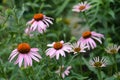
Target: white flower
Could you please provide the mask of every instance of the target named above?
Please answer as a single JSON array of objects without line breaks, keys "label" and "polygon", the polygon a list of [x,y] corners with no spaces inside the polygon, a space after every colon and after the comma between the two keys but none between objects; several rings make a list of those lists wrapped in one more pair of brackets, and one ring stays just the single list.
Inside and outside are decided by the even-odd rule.
[{"label": "white flower", "polygon": [[72,47],[71,52],[74,52],[74,54],[82,52],[86,52],[85,49],[89,47],[85,45],[87,44],[80,44],[74,43],[70,46]]},{"label": "white flower", "polygon": [[118,52],[120,48],[120,46],[113,44],[115,45],[108,46],[105,50],[106,52],[110,54],[114,54],[118,53]]},{"label": "white flower", "polygon": [[104,58],[100,59],[99,57],[96,57],[91,60],[90,61],[90,65],[94,67],[105,67],[107,63],[106,59]]}]

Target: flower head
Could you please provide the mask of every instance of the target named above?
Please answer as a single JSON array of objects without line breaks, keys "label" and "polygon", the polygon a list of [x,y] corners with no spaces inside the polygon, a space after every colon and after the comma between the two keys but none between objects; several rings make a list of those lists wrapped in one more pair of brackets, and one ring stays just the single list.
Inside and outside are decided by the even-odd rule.
[{"label": "flower head", "polygon": [[35,14],[32,20],[31,20],[27,22],[27,26],[28,26],[25,31],[26,34],[30,33],[34,31],[39,31],[37,32],[41,33],[45,32],[47,27],[49,27],[49,24],[53,24],[54,23],[50,20],[54,20],[52,18],[48,17],[45,15],[41,13],[37,13],[39,14]]},{"label": "flower head", "polygon": [[64,41],[59,41],[61,42],[54,42],[51,44],[46,45],[52,48],[50,48],[46,50],[46,54],[48,57],[49,55],[51,59],[52,58],[56,56],[57,61],[59,59],[59,55],[66,57],[65,56],[65,52],[70,52],[71,48],[70,43],[64,43]]},{"label": "flower head", "polygon": [[94,40],[95,40],[102,44],[101,38],[105,38],[103,37],[105,36],[99,33],[97,33],[93,31],[92,32],[90,31],[85,31],[87,32],[83,32],[82,37],[78,40],[78,44],[81,44],[82,43],[87,45],[89,50],[91,47],[93,49],[97,46]]},{"label": "flower head", "polygon": [[90,7],[90,3],[89,5],[86,1],[84,2],[78,3],[77,5],[73,6],[73,7],[72,11],[77,12],[82,12],[88,10]]},{"label": "flower head", "polygon": [[105,67],[107,63],[106,59],[104,58],[100,59],[99,57],[96,57],[91,60],[90,61],[90,65],[92,65],[92,66],[97,68],[100,67]]},{"label": "flower head", "polygon": [[114,54],[118,53],[118,52],[120,48],[120,46],[113,44],[115,45],[108,46],[105,50],[106,52],[110,54]]},{"label": "flower head", "polygon": [[85,44],[80,44],[80,45],[76,43],[74,43],[70,46],[72,47],[71,52],[74,52],[74,54],[82,52],[86,52],[85,49],[88,48]]},{"label": "flower head", "polygon": [[60,72],[63,79],[64,78],[66,77],[64,76],[68,76],[70,72],[70,69],[73,67],[69,66],[66,68],[65,68],[63,64],[61,68],[61,65],[57,71],[56,70],[57,75],[58,73],[60,77]]},{"label": "flower head", "polygon": [[12,51],[12,52],[9,57],[9,61],[11,62],[16,56],[18,56],[17,59],[14,64],[18,64],[20,68],[22,65],[24,60],[24,67],[26,68],[28,66],[32,66],[32,59],[38,62],[40,61],[38,60],[42,58],[38,52],[36,52],[40,49],[36,48],[31,48],[29,44],[27,43],[20,43],[16,49]]}]

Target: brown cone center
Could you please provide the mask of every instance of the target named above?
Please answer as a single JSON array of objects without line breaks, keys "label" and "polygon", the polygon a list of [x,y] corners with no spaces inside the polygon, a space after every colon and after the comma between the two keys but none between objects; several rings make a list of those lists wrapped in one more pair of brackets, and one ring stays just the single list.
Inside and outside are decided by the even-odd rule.
[{"label": "brown cone center", "polygon": [[41,13],[36,14],[34,15],[34,19],[37,21],[42,20],[44,17],[45,16]]},{"label": "brown cone center", "polygon": [[81,10],[85,9],[85,6],[83,5],[79,7],[79,10]]},{"label": "brown cone center", "polygon": [[56,43],[52,46],[57,50],[58,50],[62,48],[63,46],[63,44],[59,42],[54,42]]},{"label": "brown cone center", "polygon": [[100,62],[95,62],[94,65],[96,67],[101,67],[102,65],[102,63]]},{"label": "brown cone center", "polygon": [[80,52],[81,48],[77,47],[78,48],[74,48],[75,53],[76,52]]},{"label": "brown cone center", "polygon": [[82,37],[86,39],[87,38],[91,37],[91,32],[89,31],[85,31],[87,32],[83,32]]},{"label": "brown cone center", "polygon": [[27,43],[22,43],[18,45],[17,49],[20,53],[25,54],[27,54],[30,50],[31,49],[29,44]]},{"label": "brown cone center", "polygon": [[117,53],[117,50],[116,49],[112,49],[109,51],[113,54]]}]

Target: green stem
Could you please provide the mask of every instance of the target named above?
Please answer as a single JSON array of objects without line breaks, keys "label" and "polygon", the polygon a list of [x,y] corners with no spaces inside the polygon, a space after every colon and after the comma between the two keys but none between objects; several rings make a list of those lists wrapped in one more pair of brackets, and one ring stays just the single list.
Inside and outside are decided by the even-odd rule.
[{"label": "green stem", "polygon": [[[109,69],[108,74],[112,75],[113,70],[113,66],[111,65],[110,64],[110,69],[109,67],[108,71]],[[111,55],[109,55],[110,61],[111,62],[113,62],[113,59]]]},{"label": "green stem", "polygon": [[14,9],[14,18],[17,24],[18,26],[19,24],[19,22],[16,11]]},{"label": "green stem", "polygon": [[83,14],[86,20],[88,27],[89,25],[89,21],[87,16],[85,12],[83,12]]},{"label": "green stem", "polygon": [[[3,27],[7,21],[9,17],[9,15],[8,15],[2,25]],[[4,28],[6,28],[5,26]]]},{"label": "green stem", "polygon": [[62,57],[60,57],[60,79],[62,80],[63,79],[62,76]]},{"label": "green stem", "polygon": [[69,66],[70,64],[73,60],[78,54],[77,52],[71,59],[68,64]]},{"label": "green stem", "polygon": [[98,72],[98,80],[103,80],[101,74],[101,68],[97,68]]},{"label": "green stem", "polygon": [[117,73],[118,71],[117,62],[116,55],[113,55],[114,61],[114,65],[115,63],[114,67]]},{"label": "green stem", "polygon": [[103,21],[103,26],[105,30],[105,35],[106,37],[109,33],[108,32],[108,23],[105,21]]},{"label": "green stem", "polygon": [[82,57],[80,53],[80,69],[82,75]]},{"label": "green stem", "polygon": [[40,14],[45,4],[43,3],[45,2],[43,2],[40,7],[38,11],[39,11]]}]

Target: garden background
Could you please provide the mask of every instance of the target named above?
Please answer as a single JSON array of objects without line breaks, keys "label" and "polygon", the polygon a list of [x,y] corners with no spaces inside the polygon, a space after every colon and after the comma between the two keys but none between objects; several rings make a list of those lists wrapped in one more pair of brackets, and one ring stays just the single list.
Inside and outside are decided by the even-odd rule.
[{"label": "garden background", "polygon": [[[120,61],[120,57],[119,50],[117,54],[108,54],[105,50],[106,47],[110,45],[115,44],[120,45],[120,16],[120,0],[0,0],[0,80],[61,80],[61,79],[58,74],[54,73],[59,67],[60,64],[60,60],[55,60],[57,59],[53,58],[52,59],[45,55],[45,50],[48,48],[47,45],[55,41],[59,41],[64,40],[64,42],[70,42],[72,43],[78,40],[81,36],[84,31],[88,31],[88,30],[103,34],[105,38],[106,39],[102,39],[102,44],[98,43],[96,48],[92,50],[90,50],[84,53],[79,53],[70,63],[71,57],[72,59],[74,55],[73,53],[67,54],[66,53],[66,57],[62,58],[62,62],[65,66],[69,66],[68,65],[72,66],[70,72],[71,73],[62,80],[99,80],[99,75],[97,72],[96,68],[92,67],[89,63],[89,60],[97,56],[101,57],[105,57],[108,61],[106,66],[101,68],[101,72],[100,72],[102,79],[103,80],[120,80],[120,72],[119,74],[120,68],[119,69]],[[20,67],[19,69],[18,65],[14,65],[13,62],[9,62],[8,58],[11,53],[17,46],[20,42],[25,42],[29,43],[32,47],[36,47],[39,48],[39,52],[42,57],[42,59],[38,62],[33,61],[33,66],[28,68]],[[53,24],[49,27],[45,33],[41,34],[37,32],[34,33],[34,37],[31,37],[25,34],[24,31],[27,28],[26,23],[33,18],[33,15],[37,13],[42,13],[54,19],[53,21],[52,19]],[[76,12],[72,11],[73,6],[84,1],[86,1],[90,4],[91,8],[88,10],[84,12]],[[109,60],[113,56],[117,57],[116,58],[116,62]],[[116,71],[114,67],[115,65],[116,64],[117,64],[118,70]],[[81,70],[80,65],[82,65],[82,69]],[[82,56],[82,59],[79,58]],[[117,77],[114,76],[117,75]]]}]

